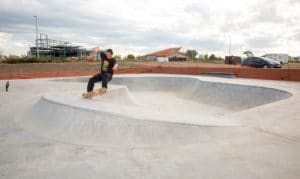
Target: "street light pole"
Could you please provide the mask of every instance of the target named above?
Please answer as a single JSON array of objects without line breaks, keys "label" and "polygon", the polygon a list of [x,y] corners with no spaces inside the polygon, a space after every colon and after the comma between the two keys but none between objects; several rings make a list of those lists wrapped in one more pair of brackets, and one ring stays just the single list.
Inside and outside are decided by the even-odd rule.
[{"label": "street light pole", "polygon": [[34,16],[34,17],[36,21],[36,51],[37,57],[39,60],[39,54],[38,41],[38,20],[37,16]]},{"label": "street light pole", "polygon": [[231,56],[231,35],[229,35],[229,56]]}]

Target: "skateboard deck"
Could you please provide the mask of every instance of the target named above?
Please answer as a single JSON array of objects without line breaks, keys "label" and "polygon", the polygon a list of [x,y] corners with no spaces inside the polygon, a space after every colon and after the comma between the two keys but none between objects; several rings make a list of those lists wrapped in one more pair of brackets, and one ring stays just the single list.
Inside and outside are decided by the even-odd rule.
[{"label": "skateboard deck", "polygon": [[91,98],[96,96],[105,94],[107,90],[106,88],[99,88],[101,89],[97,89],[90,92],[84,93],[81,95],[85,98]]}]

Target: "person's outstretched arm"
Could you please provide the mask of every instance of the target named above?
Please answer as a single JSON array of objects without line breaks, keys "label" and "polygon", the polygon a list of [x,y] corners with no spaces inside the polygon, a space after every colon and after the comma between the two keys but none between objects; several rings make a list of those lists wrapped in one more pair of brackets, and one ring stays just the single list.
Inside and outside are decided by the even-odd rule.
[{"label": "person's outstretched arm", "polygon": [[97,48],[93,50],[93,53],[97,54],[100,53],[100,56],[102,60],[106,59],[106,55],[105,52],[104,52],[99,48]]},{"label": "person's outstretched arm", "polygon": [[117,63],[113,66],[112,70],[113,68],[113,71],[118,71],[118,64]]},{"label": "person's outstretched arm", "polygon": [[92,50],[93,53],[97,54],[102,51],[101,50],[100,48],[96,48]]}]

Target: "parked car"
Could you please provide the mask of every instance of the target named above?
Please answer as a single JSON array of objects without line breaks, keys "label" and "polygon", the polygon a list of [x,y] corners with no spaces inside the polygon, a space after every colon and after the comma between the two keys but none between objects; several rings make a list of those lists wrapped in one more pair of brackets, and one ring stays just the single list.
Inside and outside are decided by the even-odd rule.
[{"label": "parked car", "polygon": [[281,64],[279,62],[269,59],[261,57],[249,57],[245,59],[242,62],[241,66],[246,66],[260,68],[281,68]]}]

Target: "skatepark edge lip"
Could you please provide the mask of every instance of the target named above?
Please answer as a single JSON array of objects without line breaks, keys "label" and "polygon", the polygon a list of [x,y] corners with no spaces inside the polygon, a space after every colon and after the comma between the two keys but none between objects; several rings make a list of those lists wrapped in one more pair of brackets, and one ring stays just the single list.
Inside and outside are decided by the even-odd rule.
[{"label": "skatepark edge lip", "polygon": [[[113,85],[117,84],[127,86],[128,88],[126,92],[133,90],[137,90],[135,86],[142,86],[142,90],[149,90],[149,86],[149,82],[146,82],[148,85],[142,84],[138,84],[137,81],[143,82],[150,79],[156,81],[165,80],[163,83],[167,86],[167,90],[177,90],[174,81],[180,79],[188,83],[192,84],[197,82],[204,83],[204,87],[214,88],[218,85],[223,85],[220,91],[224,92],[232,89],[222,90],[232,86],[238,88],[242,88],[235,91],[234,95],[231,94],[230,98],[222,102],[222,105],[228,105],[230,109],[234,107],[229,104],[233,101],[232,98],[236,100],[241,97],[236,94],[236,92],[245,92],[242,90],[255,89],[255,97],[261,100],[250,105],[246,103],[252,101],[253,96],[250,96],[250,98],[244,98],[242,102],[237,103],[238,109],[233,111],[235,113],[251,109],[259,106],[266,105],[278,101],[292,97],[292,93],[284,90],[266,87],[239,84],[212,82],[200,80],[191,76],[185,77],[187,76],[171,75],[159,75],[155,76],[151,75],[145,75],[143,76],[134,77],[130,76],[119,76],[115,77],[111,84]],[[89,110],[96,112],[104,112],[113,115],[130,119],[138,119],[154,121],[167,122],[173,122],[182,124],[186,124],[210,126],[240,126],[239,121],[230,121],[227,125],[223,123],[218,124],[213,122],[203,123],[195,121],[189,121],[187,116],[185,121],[181,120],[171,120],[167,121],[161,118],[177,118],[173,115],[164,115],[160,117],[161,113],[156,114],[154,111],[146,111],[153,114],[149,116],[140,114],[140,109],[132,111],[134,112],[129,111],[136,107],[129,107],[125,105],[119,105],[106,103],[106,104],[99,102],[95,105],[101,105],[101,108],[94,108],[86,107],[83,105],[79,105],[75,102],[72,103],[67,101],[61,100],[63,97],[62,95],[60,99],[56,99],[55,94],[45,94],[42,99],[65,106],[74,107],[78,109]],[[86,83],[88,79],[86,78],[71,78],[67,79],[62,79],[50,80],[53,81],[67,82],[71,82],[77,81]],[[157,90],[161,90],[159,86],[163,84],[159,83],[155,85],[156,84],[151,83],[152,89]],[[218,100],[222,98],[226,97],[226,93],[213,97],[213,100]],[[221,117],[212,116],[214,117],[209,119],[213,121],[213,118],[220,120],[225,120],[224,118],[222,119],[223,114]],[[121,107],[126,109],[121,112],[115,109],[120,109]],[[121,93],[123,94],[116,94],[120,97],[128,94]],[[86,99],[89,103],[94,103],[94,100],[89,101],[90,100]],[[203,98],[198,98],[195,100],[203,100]],[[198,89],[190,91],[194,93]],[[244,108],[240,106],[247,104]],[[180,91],[184,91],[187,89],[184,88]],[[210,98],[205,101],[211,101],[211,98]],[[188,100],[193,100],[195,99],[188,98]],[[170,81],[166,84],[166,80]],[[266,98],[266,102],[265,103],[264,98]],[[127,80],[133,80],[130,82]],[[133,87],[130,85],[134,84]],[[194,85],[189,86],[184,84],[189,87]],[[169,89],[170,85],[172,87]],[[208,93],[203,94],[207,95]],[[174,82],[170,82],[172,80]],[[263,94],[259,94],[263,92]],[[246,94],[243,96],[247,96]],[[193,81],[186,81],[191,80]]]},{"label": "skatepark edge lip", "polygon": [[[116,145],[122,144],[127,145],[137,145],[141,144],[162,145],[181,141],[187,136],[194,136],[186,142],[194,142],[199,139],[195,134],[199,133],[199,127],[236,127],[243,126],[238,116],[240,112],[244,113],[249,110],[258,108],[262,106],[274,103],[281,100],[290,98],[293,94],[284,90],[264,87],[238,84],[212,82],[200,80],[193,77],[181,77],[173,75],[169,76],[164,75],[152,76],[143,75],[143,76],[134,77],[126,76],[122,77],[116,76],[110,85],[124,85],[128,82],[129,90],[135,86],[129,86],[133,84],[137,81],[126,81],[127,80],[137,80],[154,79],[154,81],[160,78],[169,81],[171,76],[173,80],[178,80],[178,77],[189,83],[188,79],[198,80],[206,85],[230,85],[235,85],[240,89],[255,88],[254,92],[260,92],[260,90],[267,90],[267,92],[276,92],[276,94],[281,94],[281,98],[272,99],[270,103],[265,103],[252,107],[247,106],[245,109],[233,111],[235,117],[231,119],[231,114],[220,117],[213,117],[198,121],[186,119],[182,120],[172,119],[174,116],[166,114],[162,116],[158,114],[151,116],[151,111],[147,111],[148,116],[142,116],[146,112],[137,110],[133,107],[128,107],[123,109],[123,113],[117,113],[108,109],[121,106],[114,104],[109,104],[81,98],[79,93],[77,97],[63,92],[62,97],[55,93],[43,94],[37,102],[25,109],[24,113],[26,117],[18,115],[17,119],[17,123],[25,129],[42,136],[65,142],[82,145],[99,145],[105,143],[112,143]],[[74,82],[86,82],[87,78],[70,78],[66,79],[54,79],[49,81]],[[84,107],[87,104],[100,105],[104,106],[108,105],[105,109],[99,108],[91,108],[91,106]],[[81,107],[75,104],[79,101],[83,102]],[[134,110],[130,113],[126,114],[127,110]],[[143,88],[147,88],[147,85],[142,85]],[[170,90],[167,86],[164,90]],[[172,118],[167,121],[166,118]],[[171,85],[174,81],[169,82]]]},{"label": "skatepark edge lip", "polygon": [[[212,93],[214,97],[212,105],[216,105],[216,101],[224,99],[222,98],[227,98],[227,101],[223,101],[222,107],[236,108],[236,111],[240,111],[248,109],[262,105],[286,99],[294,95],[289,90],[272,87],[255,85],[232,83],[230,83],[235,81],[230,80],[230,82],[208,81],[201,79],[201,80],[194,76],[178,75],[150,75],[146,74],[144,75],[134,76],[128,75],[118,76],[114,77],[114,78],[110,84],[117,85],[123,85],[127,86],[130,91],[137,91],[141,90],[152,91],[183,92],[190,93],[191,96],[199,95],[199,93],[206,92],[205,95]],[[87,83],[89,77],[82,77],[80,78],[56,79],[50,81],[63,82],[78,82]],[[253,94],[260,98],[261,101],[257,101],[252,104],[248,104],[252,101]],[[237,102],[240,101],[243,106],[235,106],[231,105],[231,102]],[[217,91],[209,91],[207,92],[206,88],[215,89]],[[205,102],[210,102],[211,98],[205,100]],[[196,100],[202,101],[206,98],[202,98]],[[229,101],[227,95],[231,95]],[[245,98],[249,95],[251,98]],[[194,83],[200,83],[200,86],[197,84]],[[243,98],[242,101],[238,98]],[[193,98],[188,100],[194,100]],[[254,100],[259,100],[257,98]],[[254,92],[251,94],[249,93]],[[265,92],[262,94],[260,93]]]}]

